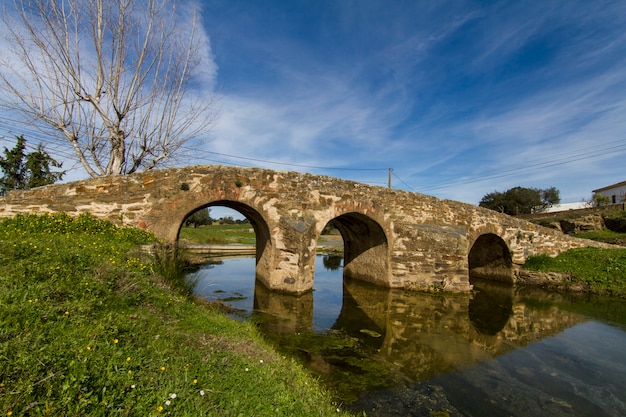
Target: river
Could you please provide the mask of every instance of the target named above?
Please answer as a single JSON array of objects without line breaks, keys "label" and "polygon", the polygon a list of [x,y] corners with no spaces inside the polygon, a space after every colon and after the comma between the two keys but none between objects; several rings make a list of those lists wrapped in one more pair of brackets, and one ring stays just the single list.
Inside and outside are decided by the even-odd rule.
[{"label": "river", "polygon": [[206,264],[189,277],[197,281],[196,295],[231,305],[237,319],[254,320],[279,350],[296,357],[328,386],[344,409],[365,412],[369,416],[626,416],[626,301],[541,291],[535,288],[515,288],[476,280],[473,295],[427,294],[380,288],[365,283],[343,279],[340,257],[317,255],[314,292],[299,297],[271,293],[261,285],[254,285],[254,258],[229,258],[218,264]]}]

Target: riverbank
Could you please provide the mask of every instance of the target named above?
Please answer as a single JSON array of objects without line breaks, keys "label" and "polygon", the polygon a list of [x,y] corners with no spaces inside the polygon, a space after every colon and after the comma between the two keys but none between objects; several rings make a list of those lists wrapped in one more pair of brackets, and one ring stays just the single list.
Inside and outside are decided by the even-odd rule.
[{"label": "riverbank", "polygon": [[152,236],[135,229],[121,229],[86,216],[75,218],[55,216],[24,216],[0,221],[0,415],[133,416],[170,415],[194,415],[319,416],[342,415],[319,384],[297,363],[278,354],[261,336],[253,324],[235,321],[225,316],[217,306],[201,302],[189,296],[183,285],[176,285],[177,276],[164,258],[158,263],[137,248],[155,240]]},{"label": "riverbank", "polygon": [[587,248],[572,249],[554,258],[545,255],[530,257],[519,272],[518,283],[528,285],[535,285],[546,289],[587,293],[620,298],[626,298],[626,248],[604,249],[588,247]]},{"label": "riverbank", "polygon": [[555,258],[544,256],[531,257],[522,267],[518,276],[518,284],[533,285],[552,290],[594,294],[613,297],[626,298],[626,215],[623,204],[617,205],[559,212],[521,216],[528,220],[544,226],[553,228],[574,236],[615,245],[615,249],[599,249],[595,248],[573,249],[561,254]]}]

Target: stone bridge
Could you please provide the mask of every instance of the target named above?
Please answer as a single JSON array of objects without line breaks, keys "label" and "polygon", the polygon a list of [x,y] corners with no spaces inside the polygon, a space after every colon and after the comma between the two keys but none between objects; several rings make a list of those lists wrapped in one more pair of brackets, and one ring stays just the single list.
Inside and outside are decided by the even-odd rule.
[{"label": "stone bridge", "polygon": [[511,282],[515,282],[517,269],[530,255],[543,254],[554,256],[570,248],[601,244],[568,236],[551,229],[469,204],[328,177],[263,169],[204,165],[176,169],[154,170],[132,175],[101,178],[47,186],[25,191],[12,191],[0,199],[0,217],[12,216],[18,213],[64,212],[74,215],[87,212],[120,225],[145,228],[164,241],[174,242],[186,217],[199,209],[214,206],[225,206],[238,211],[249,219],[256,234],[256,278],[269,289],[298,294],[313,289],[314,261],[318,239],[325,226],[330,222],[340,231],[344,242],[344,276],[391,288],[468,292],[471,288],[469,275]]}]

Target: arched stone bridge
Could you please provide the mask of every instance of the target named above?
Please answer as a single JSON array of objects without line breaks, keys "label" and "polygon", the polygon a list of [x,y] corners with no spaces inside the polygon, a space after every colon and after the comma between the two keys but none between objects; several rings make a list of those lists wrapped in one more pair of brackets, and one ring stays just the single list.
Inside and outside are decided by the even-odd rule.
[{"label": "arched stone bridge", "polygon": [[386,287],[425,290],[434,289],[465,293],[471,289],[469,274],[513,282],[517,265],[524,263],[528,256],[536,254],[555,255],[570,248],[597,245],[593,242],[574,238],[551,229],[469,204],[323,176],[261,169],[204,165],[176,169],[154,170],[127,176],[110,177],[53,185],[25,191],[12,191],[0,200],[0,216],[5,217],[19,213],[46,212],[89,213],[117,224],[145,228],[164,241],[176,241],[184,219],[198,209],[213,206],[225,206],[239,211],[249,219],[256,233],[256,278],[270,289],[292,293],[303,293],[313,288],[315,247],[323,229],[331,220],[344,239],[344,275]]}]

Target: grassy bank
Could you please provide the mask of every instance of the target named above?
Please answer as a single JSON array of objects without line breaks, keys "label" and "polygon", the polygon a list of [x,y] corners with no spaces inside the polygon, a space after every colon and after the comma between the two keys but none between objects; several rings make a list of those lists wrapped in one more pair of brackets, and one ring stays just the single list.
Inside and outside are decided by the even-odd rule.
[{"label": "grassy bank", "polygon": [[231,224],[227,225],[215,224],[196,228],[190,227],[182,227],[179,236],[180,241],[186,243],[209,244],[245,244],[249,245],[255,243],[255,234],[253,228],[250,224]]},{"label": "grassy bank", "polygon": [[567,288],[579,287],[586,291],[601,295],[626,298],[626,249],[604,249],[588,247],[590,248],[571,249],[554,258],[545,255],[530,257],[524,265],[524,269],[543,272],[557,272],[565,274],[569,277],[560,287]]},{"label": "grassy bank", "polygon": [[[626,245],[626,233],[623,233],[626,211],[608,211],[596,210],[602,217],[604,223],[616,230],[605,229],[575,233],[576,237],[617,245],[615,249],[584,248],[570,250],[554,258],[546,256],[537,256],[529,258],[523,268],[531,271],[548,272],[557,272],[567,276],[566,281],[556,286],[560,289],[575,289],[606,296],[626,298],[626,250],[618,245]],[[532,221],[546,226],[564,221],[574,222],[588,215],[594,214],[594,211],[585,211],[584,215],[579,214],[578,210],[555,213],[553,217],[542,215]]]},{"label": "grassy bank", "polygon": [[137,251],[137,245],[155,240],[150,235],[136,229],[122,229],[86,216],[73,219],[63,215],[49,216],[26,216],[0,222],[0,415],[129,416],[169,415],[184,416],[312,416],[341,415],[317,383],[293,361],[280,356],[264,342],[252,324],[236,322],[226,317],[215,307],[198,302],[172,289],[163,276],[164,271],[145,255]]},{"label": "grassy bank", "polygon": [[621,233],[613,231],[606,229],[601,230],[591,231],[587,232],[583,232],[576,234],[576,237],[617,245],[626,246],[626,233]]}]

